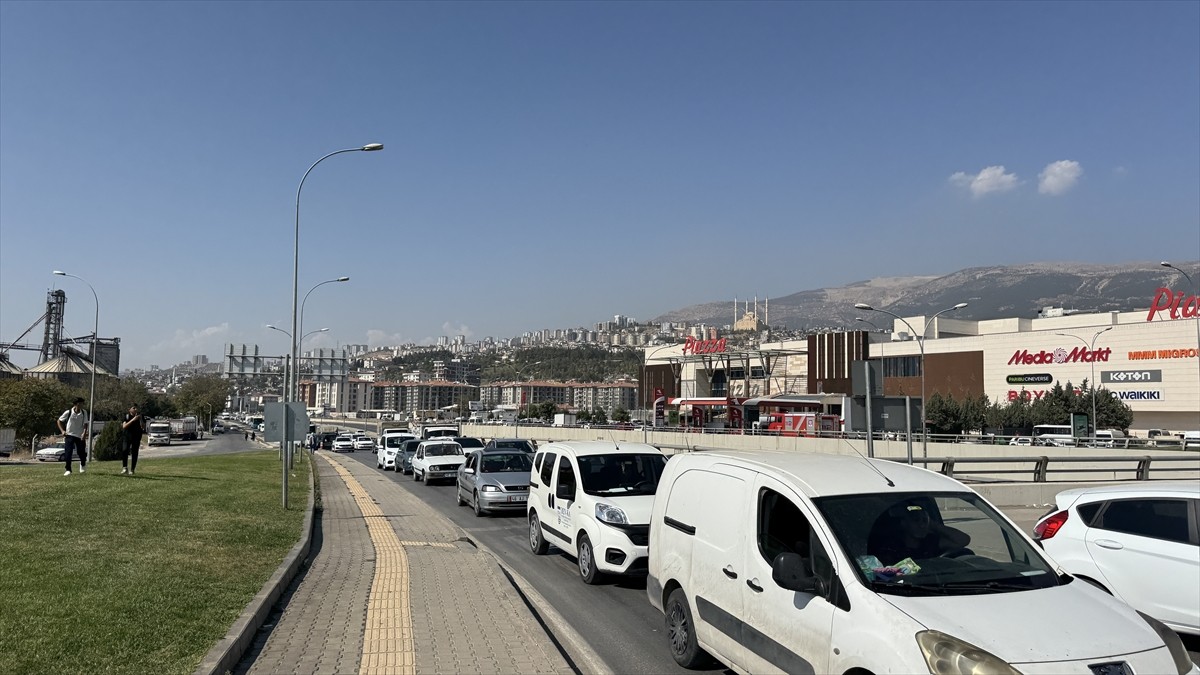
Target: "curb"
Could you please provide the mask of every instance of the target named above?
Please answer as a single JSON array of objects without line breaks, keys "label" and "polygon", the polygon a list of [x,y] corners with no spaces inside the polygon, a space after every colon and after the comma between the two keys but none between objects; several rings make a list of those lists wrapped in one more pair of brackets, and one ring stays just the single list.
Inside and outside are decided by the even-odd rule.
[{"label": "curb", "polygon": [[224,675],[232,670],[245,654],[276,602],[296,575],[307,556],[311,546],[314,515],[316,468],[310,460],[310,475],[308,500],[300,539],[289,552],[280,565],[242,612],[225,636],[211,648],[194,671],[194,675]]},{"label": "curb", "polygon": [[[577,671],[589,675],[611,675],[615,673],[588,643],[536,589],[528,580],[505,564],[498,555],[480,541],[471,537],[470,541],[482,552],[491,557],[509,579],[514,588],[533,612],[553,641],[554,640]],[[469,533],[454,525],[464,536],[469,537]]]}]

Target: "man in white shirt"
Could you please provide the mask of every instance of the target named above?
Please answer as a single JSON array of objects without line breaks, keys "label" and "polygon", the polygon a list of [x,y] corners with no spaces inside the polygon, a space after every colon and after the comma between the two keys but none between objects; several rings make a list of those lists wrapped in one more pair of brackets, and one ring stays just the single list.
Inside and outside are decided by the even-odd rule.
[{"label": "man in white shirt", "polygon": [[78,396],[74,401],[72,407],[65,411],[58,419],[58,427],[65,436],[65,448],[64,457],[66,465],[64,476],[71,476],[73,453],[78,450],[79,457],[79,473],[85,473],[86,457],[86,444],[85,439],[89,428],[87,412],[83,410],[82,406],[84,399]]}]

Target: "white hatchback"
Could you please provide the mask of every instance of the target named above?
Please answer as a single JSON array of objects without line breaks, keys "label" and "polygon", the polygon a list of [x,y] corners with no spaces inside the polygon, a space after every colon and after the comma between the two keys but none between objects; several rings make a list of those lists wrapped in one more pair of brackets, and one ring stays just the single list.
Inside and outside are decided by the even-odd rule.
[{"label": "white hatchback", "polygon": [[1140,611],[1152,616],[1176,631],[1200,635],[1200,497],[1200,483],[1182,481],[1120,484],[1065,490],[1056,496],[1056,509],[1042,518],[1035,527],[1034,535],[1047,553],[1072,574],[1088,581]]}]

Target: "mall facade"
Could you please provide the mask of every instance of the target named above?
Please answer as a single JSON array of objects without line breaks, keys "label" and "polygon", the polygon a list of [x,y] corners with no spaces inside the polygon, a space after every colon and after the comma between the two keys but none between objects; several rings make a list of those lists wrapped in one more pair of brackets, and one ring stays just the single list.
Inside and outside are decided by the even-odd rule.
[{"label": "mall facade", "polygon": [[820,333],[795,342],[765,343],[753,351],[730,349],[725,341],[709,340],[646,349],[646,367],[638,398],[650,404],[658,392],[688,420],[697,405],[710,410],[706,418],[741,418],[741,413],[727,416],[722,408],[781,400],[811,403],[809,409],[840,407],[842,398],[864,393],[855,388],[852,375],[870,361],[885,397],[921,397],[922,350],[914,336],[928,334],[924,344],[925,393],[962,398],[986,394],[992,402],[1041,398],[1058,383],[1078,387],[1093,380],[1128,404],[1134,415],[1130,431],[1141,438],[1154,428],[1177,434],[1200,429],[1200,298],[1161,289],[1146,299],[1153,310],[1076,314],[1048,308],[1037,318],[1009,318],[978,321],[917,316],[894,319],[889,330]]}]

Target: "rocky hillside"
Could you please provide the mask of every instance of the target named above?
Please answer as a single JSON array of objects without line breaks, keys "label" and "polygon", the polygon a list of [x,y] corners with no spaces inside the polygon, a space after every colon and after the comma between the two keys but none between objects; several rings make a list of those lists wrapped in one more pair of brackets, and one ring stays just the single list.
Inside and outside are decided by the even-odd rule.
[{"label": "rocky hillside", "polygon": [[[856,316],[871,318],[852,306],[859,301],[906,316],[930,314],[964,301],[970,304],[954,316],[979,320],[1008,317],[1036,317],[1040,309],[1047,306],[1061,307],[1087,313],[1101,311],[1131,311],[1148,308],[1156,288],[1167,286],[1184,291],[1187,283],[1178,273],[1152,262],[1105,265],[1064,262],[969,268],[944,276],[875,278],[837,287],[803,291],[770,300],[770,325],[798,329],[813,329],[852,325]],[[700,322],[719,326],[732,323],[732,299],[690,306],[661,315],[654,320]],[[1175,263],[1197,279],[1197,262]]]}]

